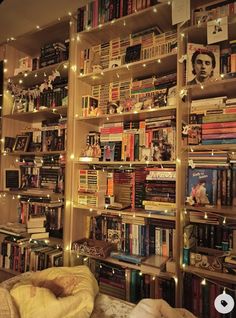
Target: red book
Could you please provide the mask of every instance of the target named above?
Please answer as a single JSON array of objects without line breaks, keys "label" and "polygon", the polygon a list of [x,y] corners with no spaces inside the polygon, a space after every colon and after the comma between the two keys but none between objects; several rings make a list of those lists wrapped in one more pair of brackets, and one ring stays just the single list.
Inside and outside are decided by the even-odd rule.
[{"label": "red book", "polygon": [[236,138],[236,133],[217,133],[215,134],[204,135],[203,133],[202,137],[203,141],[205,139],[229,139]]},{"label": "red book", "polygon": [[232,127],[236,127],[236,122],[219,122],[217,123],[206,123],[202,124],[202,130],[206,129],[217,128]]},{"label": "red book", "polygon": [[220,128],[206,129],[202,130],[202,134],[204,135],[217,134],[224,133],[222,134],[232,133],[236,133],[236,127],[228,127],[224,128]]}]

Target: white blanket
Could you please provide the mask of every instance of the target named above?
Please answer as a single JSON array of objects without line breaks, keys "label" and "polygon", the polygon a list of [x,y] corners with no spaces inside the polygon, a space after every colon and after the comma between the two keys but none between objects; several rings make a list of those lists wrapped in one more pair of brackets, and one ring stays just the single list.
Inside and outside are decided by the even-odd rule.
[{"label": "white blanket", "polygon": [[174,308],[170,307],[168,303],[161,299],[142,299],[135,307],[131,312],[129,316],[129,318],[179,318],[196,318],[195,316],[188,311],[184,309]]}]

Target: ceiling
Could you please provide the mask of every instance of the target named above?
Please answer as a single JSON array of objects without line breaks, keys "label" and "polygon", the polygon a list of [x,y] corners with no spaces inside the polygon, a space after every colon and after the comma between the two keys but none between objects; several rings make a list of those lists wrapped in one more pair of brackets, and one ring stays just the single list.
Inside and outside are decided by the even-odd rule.
[{"label": "ceiling", "polygon": [[3,0],[0,6],[0,44],[6,42],[8,37],[9,38],[13,37],[16,38],[21,35],[36,29],[37,25],[41,27],[45,26],[55,21],[61,17],[65,17],[69,12],[76,13],[77,8],[89,2],[88,0],[20,0]]}]

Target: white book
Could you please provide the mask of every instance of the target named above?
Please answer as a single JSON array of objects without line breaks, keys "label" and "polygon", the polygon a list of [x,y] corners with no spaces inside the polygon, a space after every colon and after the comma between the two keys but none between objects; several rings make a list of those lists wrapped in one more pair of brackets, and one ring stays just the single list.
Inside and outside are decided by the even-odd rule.
[{"label": "white book", "polygon": [[49,232],[45,232],[43,233],[32,233],[30,237],[32,239],[44,239],[49,238]]},{"label": "white book", "polygon": [[36,227],[34,228],[33,226],[32,228],[28,228],[27,231],[29,233],[39,233],[46,232],[46,228],[44,227]]}]

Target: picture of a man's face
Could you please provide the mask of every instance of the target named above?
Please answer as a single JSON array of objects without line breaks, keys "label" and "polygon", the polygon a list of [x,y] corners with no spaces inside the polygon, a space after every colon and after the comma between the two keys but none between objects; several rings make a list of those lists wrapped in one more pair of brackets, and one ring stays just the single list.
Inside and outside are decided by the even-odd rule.
[{"label": "picture of a man's face", "polygon": [[194,69],[196,74],[196,77],[198,81],[203,82],[209,79],[212,75],[213,69],[212,62],[212,58],[206,54],[198,54],[195,61],[194,65]]}]

